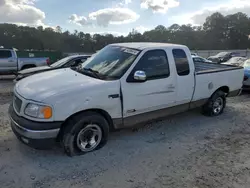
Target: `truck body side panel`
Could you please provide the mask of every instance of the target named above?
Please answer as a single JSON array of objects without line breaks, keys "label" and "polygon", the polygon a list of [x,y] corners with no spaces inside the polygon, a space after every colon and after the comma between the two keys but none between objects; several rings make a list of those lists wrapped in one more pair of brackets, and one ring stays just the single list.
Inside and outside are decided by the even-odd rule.
[{"label": "truck body side panel", "polygon": [[[195,85],[194,70],[194,66],[192,58],[191,58],[189,49],[187,47],[177,48],[176,47],[170,49],[171,52],[170,61],[173,65],[175,68],[172,72],[172,74],[176,75],[176,84],[175,82],[176,90],[176,100],[175,105],[180,105],[190,103],[191,100],[194,92]],[[178,73],[176,65],[180,67],[179,68],[183,67],[183,71],[187,66],[187,71],[188,70],[186,74],[182,74]],[[176,53],[176,49],[177,50],[181,53]],[[188,64],[188,68],[187,65],[187,63]],[[175,53],[174,52],[175,49]]]},{"label": "truck body side panel", "polygon": [[234,90],[239,90],[242,86],[244,71],[243,69],[236,69],[232,70],[217,72],[213,72],[204,74],[200,74],[196,75],[196,86],[194,94],[193,101],[197,101],[202,99],[206,99],[210,97],[215,91],[224,86],[229,88],[229,92],[236,91]]}]

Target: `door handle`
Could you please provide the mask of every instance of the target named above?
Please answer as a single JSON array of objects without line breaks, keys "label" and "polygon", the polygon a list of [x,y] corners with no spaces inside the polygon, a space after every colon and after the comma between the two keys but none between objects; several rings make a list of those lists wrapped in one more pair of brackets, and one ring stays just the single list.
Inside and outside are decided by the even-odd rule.
[{"label": "door handle", "polygon": [[172,84],[170,84],[166,87],[169,89],[175,89],[175,86]]},{"label": "door handle", "polygon": [[8,62],[15,62],[13,60],[9,60]]}]

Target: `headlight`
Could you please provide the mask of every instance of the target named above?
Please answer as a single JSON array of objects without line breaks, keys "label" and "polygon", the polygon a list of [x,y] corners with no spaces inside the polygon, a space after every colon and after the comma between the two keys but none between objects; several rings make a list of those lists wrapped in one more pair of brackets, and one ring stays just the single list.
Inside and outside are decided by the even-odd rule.
[{"label": "headlight", "polygon": [[34,103],[29,103],[26,107],[24,112],[25,112],[26,115],[37,118],[48,119],[52,117],[52,108],[49,106],[33,104]]}]

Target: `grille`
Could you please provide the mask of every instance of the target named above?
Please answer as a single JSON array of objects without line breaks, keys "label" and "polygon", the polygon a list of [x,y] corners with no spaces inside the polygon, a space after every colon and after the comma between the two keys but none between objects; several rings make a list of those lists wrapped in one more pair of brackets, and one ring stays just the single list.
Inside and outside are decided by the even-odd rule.
[{"label": "grille", "polygon": [[14,107],[17,112],[19,113],[21,109],[22,104],[22,100],[18,98],[18,97],[14,95],[13,100]]}]

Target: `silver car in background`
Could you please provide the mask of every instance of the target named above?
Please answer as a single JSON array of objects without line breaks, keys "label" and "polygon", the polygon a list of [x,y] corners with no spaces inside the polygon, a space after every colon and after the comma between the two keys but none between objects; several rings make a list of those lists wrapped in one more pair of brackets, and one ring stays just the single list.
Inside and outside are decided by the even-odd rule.
[{"label": "silver car in background", "polygon": [[48,57],[30,58],[18,58],[15,50],[13,49],[0,49],[0,75],[17,74],[18,71],[21,70],[29,68],[41,66],[48,65],[50,64],[50,60]]},{"label": "silver car in background", "polygon": [[192,55],[192,56],[194,63],[212,63],[212,61],[202,57],[195,55],[197,56]]},{"label": "silver car in background", "polygon": [[14,82],[16,82],[24,78],[38,73],[50,71],[57,69],[65,68],[72,67],[70,68],[76,67],[83,63],[90,57],[92,56],[88,55],[73,55],[64,58],[54,63],[49,66],[43,66],[32,68],[27,69],[19,71],[16,78],[15,78]]}]

